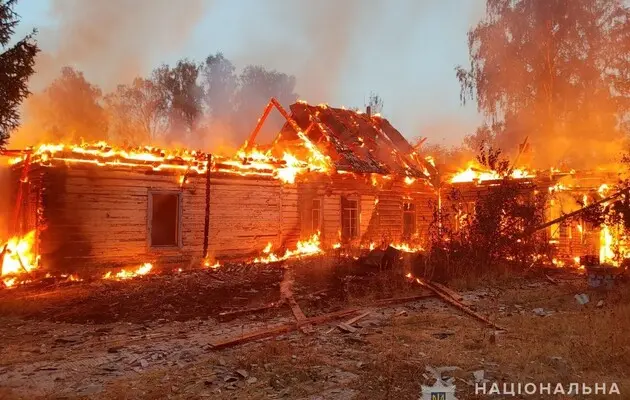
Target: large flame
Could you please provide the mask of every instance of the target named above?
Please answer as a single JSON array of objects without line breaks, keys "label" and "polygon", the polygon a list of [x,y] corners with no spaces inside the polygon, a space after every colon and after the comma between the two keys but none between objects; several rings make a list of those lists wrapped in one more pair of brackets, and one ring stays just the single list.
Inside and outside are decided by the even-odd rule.
[{"label": "large flame", "polygon": [[[475,182],[480,182],[494,180],[499,180],[505,177],[496,171],[490,170],[486,168],[480,167],[471,162],[465,170],[459,172],[452,177],[450,181],[452,183]],[[508,176],[513,179],[520,179],[531,178],[536,176],[534,172],[523,169],[513,169]]]},{"label": "large flame", "polygon": [[272,243],[268,243],[263,252],[265,255],[254,259],[252,263],[267,263],[283,261],[289,259],[301,258],[319,254],[323,254],[320,241],[320,233],[318,232],[310,237],[309,239],[302,241],[298,241],[294,250],[287,249],[283,255],[278,255],[272,252]]},{"label": "large flame", "polygon": [[35,255],[34,248],[36,235],[36,231],[34,230],[21,237],[15,236],[8,240],[5,244],[0,247],[0,251],[3,251],[1,275],[4,278],[3,283],[8,287],[15,285],[18,281],[17,276],[24,274],[28,274],[39,266],[39,256]]}]

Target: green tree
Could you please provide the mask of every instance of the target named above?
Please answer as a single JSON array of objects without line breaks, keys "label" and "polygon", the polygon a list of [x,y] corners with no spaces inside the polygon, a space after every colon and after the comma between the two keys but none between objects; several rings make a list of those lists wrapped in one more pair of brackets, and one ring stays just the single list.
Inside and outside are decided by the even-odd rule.
[{"label": "green tree", "polygon": [[[485,17],[468,33],[470,68],[456,67],[456,75],[462,86],[462,101],[475,100],[479,110],[488,118],[487,126],[479,132],[485,136],[490,128],[498,146],[513,149],[528,136],[532,144],[540,151],[537,155],[540,161],[552,162],[555,155],[592,154],[605,146],[589,145],[593,141],[605,142],[621,138],[629,110],[628,65],[630,58],[630,11],[622,0],[487,0]],[[543,154],[542,149],[555,150]]]},{"label": "green tree", "polygon": [[0,0],[0,148],[4,148],[9,138],[10,134],[19,124],[19,106],[28,95],[28,80],[34,71],[35,58],[39,50],[34,38],[35,31],[10,46],[10,42],[20,18],[13,10],[17,0]]}]

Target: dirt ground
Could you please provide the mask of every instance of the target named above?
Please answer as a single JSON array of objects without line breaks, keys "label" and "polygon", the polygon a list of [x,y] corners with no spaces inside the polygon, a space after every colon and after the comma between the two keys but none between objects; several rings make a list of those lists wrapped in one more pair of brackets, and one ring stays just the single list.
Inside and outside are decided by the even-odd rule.
[{"label": "dirt ground", "polygon": [[[261,329],[296,322],[288,306],[226,319],[221,313],[278,302],[282,278],[287,275],[282,266],[244,267],[223,271],[203,271],[147,277],[125,282],[87,282],[42,284],[0,291],[0,398],[5,399],[192,399],[419,399],[422,385],[435,383],[426,367],[451,367],[458,399],[484,398],[474,395],[474,372],[484,370],[484,379],[495,382],[571,383],[616,382],[622,394],[614,398],[630,398],[630,339],[626,333],[630,327],[630,295],[627,282],[607,291],[589,290],[584,276],[557,271],[554,284],[542,274],[481,283],[473,289],[461,292],[472,307],[508,330],[501,333],[434,297],[386,306],[373,306],[378,299],[413,295],[423,291],[418,285],[410,284],[397,272],[358,271],[315,260],[293,265],[292,293],[306,315],[310,317],[355,307],[359,312],[315,327],[310,335],[298,331],[220,350],[212,348],[218,341]],[[355,331],[343,332],[336,324],[369,310],[369,315],[353,324]],[[580,305],[574,296],[585,292],[589,297],[588,303]]]}]

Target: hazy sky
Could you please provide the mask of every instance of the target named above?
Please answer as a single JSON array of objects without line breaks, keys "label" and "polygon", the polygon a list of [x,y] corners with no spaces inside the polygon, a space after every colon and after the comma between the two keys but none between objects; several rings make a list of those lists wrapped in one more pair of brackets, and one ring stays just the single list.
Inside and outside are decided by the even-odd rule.
[{"label": "hazy sky", "polygon": [[44,55],[38,65],[38,75],[33,82],[35,89],[50,81],[63,65],[69,64],[83,70],[87,78],[107,89],[138,74],[146,74],[155,66],[185,57],[200,61],[210,54],[221,50],[239,69],[248,64],[257,64],[296,76],[299,97],[313,103],[328,102],[331,106],[362,107],[371,90],[377,93],[385,100],[383,114],[407,137],[428,136],[433,143],[458,143],[464,135],[471,132],[480,120],[474,105],[460,106],[459,86],[454,73],[454,66],[468,63],[466,31],[483,14],[483,0],[271,0],[21,0],[16,9],[22,17],[21,32],[38,26],[38,36]]}]

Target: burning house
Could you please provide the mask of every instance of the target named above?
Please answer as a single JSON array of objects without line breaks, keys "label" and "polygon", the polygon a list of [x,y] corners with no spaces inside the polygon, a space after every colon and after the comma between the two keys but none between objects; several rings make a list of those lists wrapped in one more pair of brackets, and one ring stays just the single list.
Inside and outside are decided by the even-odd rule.
[{"label": "burning house", "polygon": [[[292,104],[290,116],[273,98],[248,142],[234,157],[227,158],[186,150],[163,150],[149,147],[123,150],[101,143],[94,145],[46,145],[30,150],[4,152],[12,158],[10,228],[17,242],[4,248],[3,276],[40,273],[117,276],[123,277],[147,273],[152,266],[180,268],[237,258],[277,259],[296,254],[321,252],[321,247],[393,245],[408,251],[419,250],[426,238],[437,196],[430,181],[432,165],[418,158],[407,141],[388,121],[377,115],[302,103]],[[256,133],[274,105],[288,121],[270,146],[255,146]]]},{"label": "burning house", "polygon": [[[517,184],[518,192],[526,198],[544,194],[544,206],[540,210],[542,218],[545,222],[536,228],[536,233],[549,243],[552,250],[552,263],[559,267],[568,266],[580,267],[586,264],[592,265],[596,263],[618,265],[628,256],[624,239],[626,234],[619,224],[603,221],[597,221],[589,217],[589,207],[602,206],[605,210],[614,205],[616,200],[623,194],[613,189],[620,178],[619,172],[591,171],[571,171],[563,172],[553,169],[545,171],[521,170],[511,170],[508,178]],[[450,212],[450,226],[456,231],[461,228],[462,222],[466,216],[474,213],[477,201],[500,185],[506,177],[494,171],[470,167],[453,175],[446,186],[455,194],[444,198],[442,204],[446,212]],[[442,193],[449,192],[443,188]]]}]

